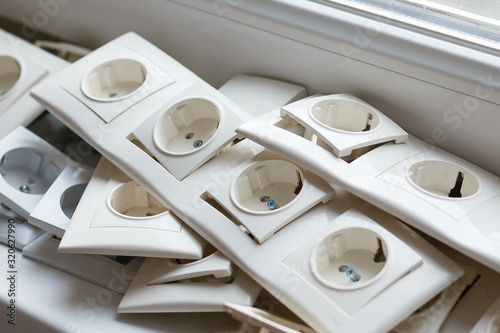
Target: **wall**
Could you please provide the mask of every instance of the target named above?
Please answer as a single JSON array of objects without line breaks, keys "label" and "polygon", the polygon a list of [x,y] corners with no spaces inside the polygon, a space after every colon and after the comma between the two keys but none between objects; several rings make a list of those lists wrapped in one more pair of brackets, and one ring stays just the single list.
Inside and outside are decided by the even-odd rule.
[{"label": "wall", "polygon": [[[242,73],[260,75],[305,85],[310,93],[351,93],[367,101],[389,116],[409,132],[500,175],[500,160],[497,156],[499,151],[500,133],[496,128],[500,122],[500,80],[495,71],[498,56],[421,35],[383,23],[371,25],[367,19],[333,9],[323,9],[314,3],[315,11],[301,17],[300,11],[285,15],[278,10],[292,1],[271,1],[253,2],[242,0],[191,0],[188,5],[172,0],[41,0],[37,1],[3,0],[0,4],[0,15],[21,24],[18,34],[33,38],[40,31],[90,47],[96,47],[128,31],[135,31],[161,48],[217,88],[232,76]],[[274,10],[252,9],[266,3]],[[332,20],[317,17],[332,13]]]}]

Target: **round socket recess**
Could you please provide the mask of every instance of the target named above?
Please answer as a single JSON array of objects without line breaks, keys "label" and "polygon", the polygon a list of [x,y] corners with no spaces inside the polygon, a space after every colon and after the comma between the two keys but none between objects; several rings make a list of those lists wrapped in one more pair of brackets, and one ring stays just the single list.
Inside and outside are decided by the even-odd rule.
[{"label": "round socket recess", "polygon": [[117,59],[106,62],[96,67],[87,74],[82,81],[81,88],[84,94],[88,97],[96,101],[109,102],[119,100],[128,97],[139,89],[147,79],[147,71],[146,67],[136,60],[128,59]]},{"label": "round socket recess", "polygon": [[212,102],[203,98],[192,98],[180,102],[169,108],[160,119],[155,126],[154,133],[154,140],[157,147],[168,154],[177,155],[189,154],[203,148],[212,138],[218,129],[221,117],[218,107]]},{"label": "round socket recess", "polygon": [[85,184],[80,184],[74,185],[66,189],[61,196],[60,201],[60,205],[62,210],[67,217],[71,219],[82,196],[87,184],[83,183]]},{"label": "round socket recess", "polygon": [[477,193],[480,188],[480,184],[477,178],[468,170],[456,164],[448,162],[435,160],[425,160],[413,164],[408,170],[408,176],[412,184],[421,190],[431,195],[441,197],[453,199],[470,197]]},{"label": "round socket recess", "polygon": [[6,182],[12,187],[26,194],[44,194],[59,175],[62,170],[54,164],[52,158],[47,154],[41,151],[31,148],[18,148],[7,152],[2,158],[0,162],[0,173]]},{"label": "round socket recess", "polygon": [[285,208],[295,200],[301,192],[303,184],[303,174],[295,164],[282,160],[267,160],[253,164],[247,168],[233,181],[230,192],[231,198],[235,205],[240,209],[247,212],[255,214],[266,214],[273,213]]},{"label": "round socket recess", "polygon": [[18,60],[11,56],[4,55],[0,55],[0,98],[6,95],[15,85],[18,82],[21,75],[21,66]]},{"label": "round socket recess", "polygon": [[139,219],[146,219],[151,218],[168,211],[168,209],[164,206],[153,196],[138,184],[134,181],[132,181],[120,185],[108,196],[108,205],[114,213],[128,218]]},{"label": "round socket recess", "polygon": [[328,99],[316,103],[311,107],[310,112],[311,116],[319,123],[327,128],[345,132],[366,132],[374,129],[380,124],[380,118],[376,111],[368,106],[359,102],[341,99]]},{"label": "round socket recess", "polygon": [[361,228],[346,228],[335,232],[327,236],[317,245],[313,251],[311,263],[311,268],[313,273],[323,284],[336,289],[355,289],[367,286],[372,283],[381,276],[386,266],[388,255],[387,246],[384,240],[372,230]]}]

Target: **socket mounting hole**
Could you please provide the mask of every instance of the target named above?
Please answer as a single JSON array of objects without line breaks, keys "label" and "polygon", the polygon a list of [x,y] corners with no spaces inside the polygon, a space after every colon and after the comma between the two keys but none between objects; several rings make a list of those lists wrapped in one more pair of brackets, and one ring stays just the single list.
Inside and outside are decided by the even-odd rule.
[{"label": "socket mounting hole", "polygon": [[201,148],[209,142],[215,134],[219,126],[221,116],[218,107],[212,102],[203,98],[192,98],[180,102],[169,108],[160,119],[155,126],[154,133],[154,140],[157,147],[164,152],[175,155],[179,155],[191,153]]},{"label": "socket mounting hole", "polygon": [[131,218],[136,218],[146,219],[157,216],[168,211],[168,209],[163,205],[153,196],[142,187],[134,181],[132,181],[120,185],[108,196],[108,204],[112,211],[119,215],[125,216]]},{"label": "socket mounting hole", "polygon": [[473,173],[462,167],[456,164],[448,162],[435,160],[425,160],[413,164],[408,170],[408,175],[411,181],[416,187],[425,192],[436,196],[454,199],[470,197],[478,192],[480,188],[480,183]]},{"label": "socket mounting hole", "polygon": [[114,101],[128,97],[139,89],[145,83],[147,76],[147,71],[146,67],[136,60],[128,59],[118,59],[106,62],[96,67],[87,74],[84,78],[81,85],[83,93],[88,97],[95,100],[107,102]]},{"label": "socket mounting hole", "polygon": [[263,214],[278,211],[288,205],[297,198],[302,189],[303,181],[302,173],[296,165],[284,160],[267,160],[252,164],[239,175],[233,182],[231,189],[231,196],[232,200],[238,208],[251,213]]},{"label": "socket mounting hole", "polygon": [[315,248],[312,255],[311,266],[313,273],[323,284],[336,289],[353,289],[363,287],[373,282],[379,277],[386,266],[387,258],[387,246],[385,242],[378,234],[371,230],[363,228],[353,228],[339,230],[325,237]]},{"label": "socket mounting hole", "polygon": [[60,201],[60,205],[62,210],[67,217],[71,219],[82,196],[85,190],[87,183],[80,184],[74,185],[65,190],[61,196]]},{"label": "socket mounting hole", "polygon": [[37,195],[45,193],[61,172],[61,168],[56,165],[50,155],[42,151],[31,148],[18,148],[9,151],[0,159],[0,174],[9,185],[23,193]]},{"label": "socket mounting hole", "polygon": [[328,99],[315,103],[311,109],[311,116],[319,123],[331,129],[348,132],[366,132],[374,129],[380,124],[380,117],[374,109],[362,103],[343,99]]}]

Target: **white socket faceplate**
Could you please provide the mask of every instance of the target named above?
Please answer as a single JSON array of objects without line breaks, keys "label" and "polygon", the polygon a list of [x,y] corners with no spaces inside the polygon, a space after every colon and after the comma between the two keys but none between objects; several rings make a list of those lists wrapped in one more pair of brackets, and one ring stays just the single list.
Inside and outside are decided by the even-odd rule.
[{"label": "white socket faceplate", "polygon": [[284,106],[281,111],[281,115],[290,117],[306,128],[308,136],[315,135],[331,148],[336,156],[345,157],[351,154],[353,150],[391,141],[398,143],[404,142],[409,135],[390,119],[370,105],[351,95],[345,94],[338,94],[309,98]]},{"label": "white socket faceplate", "polygon": [[439,333],[442,326],[451,310],[457,303],[463,294],[464,290],[470,287],[473,282],[478,275],[476,270],[460,263],[465,272],[459,279],[419,309],[413,314],[395,327],[390,333]]},{"label": "white socket faceplate", "polygon": [[201,82],[197,82],[179,94],[170,102],[156,112],[133,131],[134,137],[141,142],[162,165],[179,180],[183,179],[220,151],[236,138],[235,128],[243,123],[244,112],[238,113],[239,109],[232,107],[219,98],[220,93]]},{"label": "white socket faceplate", "polygon": [[83,279],[94,283],[100,286],[118,293],[123,294],[141,266],[142,258],[135,258],[125,265],[108,257],[84,254],[71,254],[58,252],[59,240],[55,238],[52,234],[47,233],[27,245],[23,250],[23,255]]},{"label": "white socket faceplate", "polygon": [[[206,277],[204,272],[200,272],[200,276],[184,280],[178,280],[163,284],[148,284],[151,276],[158,265],[162,265],[163,259],[147,258],[123,298],[118,308],[119,313],[178,312],[217,312],[224,311],[224,302],[232,302],[252,306],[262,288],[240,269],[235,268],[233,281],[228,281],[228,277],[220,278]],[[204,258],[199,263],[199,268],[204,271]],[[191,263],[194,267],[191,274],[196,271],[197,261]]]},{"label": "white socket faceplate", "polygon": [[314,331],[308,327],[305,326],[280,317],[271,313],[258,308],[231,303],[226,303],[225,306],[226,311],[235,319],[239,321],[247,324],[251,327],[259,327],[262,329],[258,332],[295,333],[314,333]]},{"label": "white socket faceplate", "polygon": [[20,125],[26,126],[40,114],[44,110],[28,93],[31,88],[51,74],[67,66],[67,62],[29,43],[0,29],[0,122],[2,125],[0,129],[0,139]]},{"label": "white socket faceplate", "polygon": [[66,167],[50,187],[37,205],[31,213],[28,219],[28,222],[62,239],[65,231],[68,227],[71,219],[86,186],[92,175],[92,172],[76,167]]},{"label": "white socket faceplate", "polygon": [[[21,250],[27,245],[45,233],[45,231],[30,224],[26,221],[20,217],[14,216],[7,216],[1,213],[0,214],[0,242],[8,246],[13,246],[17,249]],[[9,227],[10,223],[15,225],[13,227]],[[12,230],[10,234],[8,230]]]},{"label": "white socket faceplate", "polygon": [[98,254],[188,258],[195,259],[201,257],[205,242],[188,227],[184,224],[155,198],[109,162],[103,158],[99,164],[83,195],[61,242],[59,250],[63,252],[76,253],[93,253]]},{"label": "white socket faceplate", "polygon": [[[360,156],[348,163],[331,152],[308,139],[275,125],[282,122],[284,118],[276,113],[271,113],[237,128],[237,132],[255,141],[319,175],[329,183],[341,186],[350,192],[385,210],[390,211],[397,217],[452,247],[500,272],[500,231],[494,217],[496,208],[500,202],[500,178],[466,161],[411,136],[403,143],[397,144],[388,142]],[[457,184],[461,184],[463,195],[458,197],[449,194]],[[353,135],[363,137],[365,132],[358,132]],[[388,123],[385,119],[378,127]],[[318,123],[311,118],[308,123]]]},{"label": "white socket faceplate", "polygon": [[105,122],[109,123],[133,106],[176,81],[166,72],[161,63],[156,62],[148,57],[148,52],[159,52],[154,46],[146,41],[137,39],[130,43],[125,40],[115,43],[111,42],[96,50],[73,64],[57,78],[59,87],[71,95],[80,103],[86,106]]},{"label": "white socket faceplate", "polygon": [[[258,243],[263,243],[281,228],[312,207],[322,202],[327,202],[336,196],[333,189],[317,176],[269,151],[264,151],[239,164],[234,160],[226,160],[222,159],[211,161],[193,175],[191,181],[197,177],[199,186],[207,188],[206,195],[214,199],[247,230]],[[217,187],[209,186],[215,176],[225,169],[220,177],[226,179]],[[237,154],[239,148],[234,146],[227,151],[233,150]],[[228,169],[229,164],[232,168]]]},{"label": "white socket faceplate", "polygon": [[23,127],[18,127],[0,141],[0,200],[17,213],[26,219],[39,202],[50,186],[56,179],[65,167],[67,160],[66,156],[37,136]]}]

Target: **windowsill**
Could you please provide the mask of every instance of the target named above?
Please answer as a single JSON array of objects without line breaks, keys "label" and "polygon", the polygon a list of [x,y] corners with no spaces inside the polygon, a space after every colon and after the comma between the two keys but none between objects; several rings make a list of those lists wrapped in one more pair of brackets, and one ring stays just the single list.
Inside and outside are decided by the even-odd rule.
[{"label": "windowsill", "polygon": [[[457,42],[440,39],[388,23],[378,22],[370,18],[321,4],[305,0],[262,0],[258,2],[252,2],[245,0],[194,0],[187,3],[180,0],[171,0],[179,4],[193,8],[218,16],[222,19],[234,21],[274,34],[372,65],[496,104],[500,104],[500,80],[493,76],[500,68],[498,56],[481,49],[475,49]],[[478,93],[478,87],[488,87],[490,93],[485,94]]]}]

